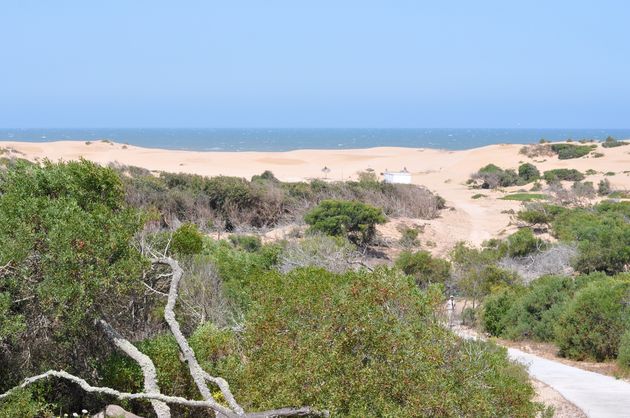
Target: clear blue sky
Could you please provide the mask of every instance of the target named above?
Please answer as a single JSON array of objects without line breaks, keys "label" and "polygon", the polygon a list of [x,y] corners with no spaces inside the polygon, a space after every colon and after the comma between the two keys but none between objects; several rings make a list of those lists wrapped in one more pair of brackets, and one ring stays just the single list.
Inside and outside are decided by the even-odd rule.
[{"label": "clear blue sky", "polygon": [[629,128],[630,120],[630,4],[626,1],[536,1],[304,0],[200,1],[122,0],[2,0],[0,18],[0,127],[549,127]]}]

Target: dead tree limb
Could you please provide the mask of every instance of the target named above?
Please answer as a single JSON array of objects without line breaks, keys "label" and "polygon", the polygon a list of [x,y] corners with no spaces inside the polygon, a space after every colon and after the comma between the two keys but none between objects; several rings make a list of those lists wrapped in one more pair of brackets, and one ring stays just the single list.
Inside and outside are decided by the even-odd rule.
[{"label": "dead tree limb", "polygon": [[224,415],[228,418],[264,418],[287,417],[314,416],[329,417],[328,411],[320,412],[307,407],[297,408],[285,408],[261,412],[256,412],[239,416],[227,408],[220,405],[216,409],[216,403],[208,401],[191,400],[180,397],[166,395],[158,393],[135,393],[121,392],[108,387],[99,387],[90,385],[87,381],[64,371],[50,370],[44,373],[27,378],[19,385],[0,395],[0,401],[19,389],[24,388],[39,381],[54,377],[64,379],[72,382],[80,386],[86,392],[112,396],[122,400],[155,400],[170,404],[174,404],[191,407],[204,408],[209,408]]},{"label": "dead tree limb", "polygon": [[[134,345],[124,338],[105,321],[101,319],[98,323],[104,331],[107,336],[113,341],[114,345],[137,363],[140,367],[143,373],[144,379],[144,390],[148,393],[160,394],[160,390],[157,379],[157,372],[154,364],[150,357],[139,351]],[[158,418],[170,418],[171,414],[169,406],[162,401],[156,400],[151,400],[151,403]]]},{"label": "dead tree limb", "polygon": [[178,296],[179,287],[179,283],[183,275],[183,271],[178,262],[170,257],[153,259],[153,264],[160,264],[170,266],[172,273],[171,281],[167,303],[164,312],[165,319],[170,329],[180,348],[180,350],[188,366],[191,376],[204,400],[217,403],[205,381],[210,381],[218,386],[224,398],[232,410],[238,415],[244,415],[244,410],[236,401],[229,387],[229,384],[223,378],[210,376],[199,364],[192,349],[181,331],[179,323],[176,318],[174,311]]}]

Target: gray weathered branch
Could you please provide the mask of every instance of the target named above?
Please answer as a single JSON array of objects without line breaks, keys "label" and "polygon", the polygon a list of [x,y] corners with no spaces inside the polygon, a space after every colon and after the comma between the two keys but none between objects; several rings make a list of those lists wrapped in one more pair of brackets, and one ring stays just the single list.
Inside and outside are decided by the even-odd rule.
[{"label": "gray weathered branch", "polygon": [[[157,374],[155,366],[152,360],[146,355],[138,350],[134,345],[124,338],[105,321],[101,319],[98,323],[104,331],[107,336],[113,341],[114,345],[137,363],[140,367],[144,376],[144,390],[148,393],[160,394],[160,390],[157,380]],[[170,409],[167,404],[162,401],[156,400],[151,400],[151,403],[158,418],[171,418]]]},{"label": "gray weathered branch", "polygon": [[261,412],[256,412],[242,415],[238,415],[223,406],[216,407],[216,403],[209,401],[190,400],[180,397],[166,395],[158,393],[133,393],[121,392],[108,387],[99,387],[90,385],[87,381],[64,371],[50,370],[44,373],[27,378],[19,385],[0,395],[0,400],[4,399],[20,388],[25,388],[39,381],[54,377],[68,380],[78,385],[85,391],[89,393],[95,393],[112,396],[122,400],[155,400],[170,404],[176,404],[190,407],[209,408],[214,410],[224,415],[228,418],[264,418],[308,416],[309,415],[325,417],[329,416],[328,412],[319,412],[307,407],[299,408],[285,408]]},{"label": "gray weathered branch", "polygon": [[183,275],[183,271],[178,262],[170,257],[153,259],[153,264],[159,264],[168,265],[172,271],[172,275],[168,298],[164,313],[165,319],[170,329],[180,348],[180,350],[189,368],[191,376],[204,400],[211,402],[216,402],[205,381],[210,381],[218,386],[224,398],[232,410],[238,415],[244,415],[244,410],[236,401],[229,387],[229,385],[224,379],[211,376],[201,368],[192,349],[181,331],[180,326],[175,316],[174,311],[178,296],[179,287],[179,283]]}]

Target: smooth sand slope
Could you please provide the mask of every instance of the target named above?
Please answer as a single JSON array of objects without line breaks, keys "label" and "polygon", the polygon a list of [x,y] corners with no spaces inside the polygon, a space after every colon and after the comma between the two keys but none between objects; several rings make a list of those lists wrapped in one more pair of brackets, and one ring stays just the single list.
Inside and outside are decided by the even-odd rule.
[{"label": "smooth sand slope", "polygon": [[[521,145],[495,145],[462,151],[386,147],[350,150],[300,150],[285,152],[205,152],[153,149],[99,141],[90,143],[71,141],[36,143],[0,142],[0,148],[12,148],[18,153],[13,155],[32,160],[47,158],[54,161],[84,158],[103,164],[117,162],[121,164],[138,166],[157,171],[182,172],[212,176],[217,175],[248,177],[270,169],[280,180],[293,181],[327,177],[332,180],[346,180],[369,168],[378,173],[388,170],[399,170],[405,167],[411,172],[413,183],[423,185],[443,196],[454,210],[443,211],[441,218],[421,222],[426,224],[423,240],[430,240],[438,245],[432,250],[439,255],[447,252],[459,240],[479,244],[486,239],[511,232],[510,215],[502,212],[520,207],[520,202],[498,200],[505,192],[481,190],[488,198],[471,199],[480,190],[471,190],[464,184],[470,175],[486,164],[493,163],[503,168],[517,168],[521,162],[532,162],[542,171],[557,168],[574,168],[584,171],[591,169],[599,173],[586,178],[596,184],[608,172],[614,172],[615,176],[605,176],[616,189],[630,189],[630,169],[630,146],[606,149],[600,146],[597,151],[605,155],[600,158],[584,157],[579,159],[559,160],[554,156],[531,159],[519,153]],[[326,165],[331,171],[326,175],[321,171]],[[510,191],[520,189],[514,186]]]}]

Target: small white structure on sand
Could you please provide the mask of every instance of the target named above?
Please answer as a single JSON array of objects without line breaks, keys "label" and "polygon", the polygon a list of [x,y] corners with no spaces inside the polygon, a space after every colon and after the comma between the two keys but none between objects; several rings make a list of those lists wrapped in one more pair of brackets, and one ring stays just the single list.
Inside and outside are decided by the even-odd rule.
[{"label": "small white structure on sand", "polygon": [[383,174],[385,183],[404,184],[411,184],[411,174],[405,167],[403,170],[396,172],[386,170]]}]

